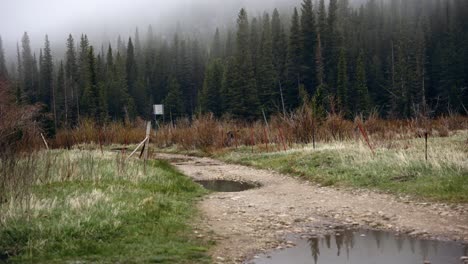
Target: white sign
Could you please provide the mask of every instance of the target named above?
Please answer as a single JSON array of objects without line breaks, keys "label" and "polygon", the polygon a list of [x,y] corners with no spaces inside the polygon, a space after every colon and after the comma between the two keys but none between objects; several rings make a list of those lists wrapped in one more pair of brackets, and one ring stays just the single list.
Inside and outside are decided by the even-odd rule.
[{"label": "white sign", "polygon": [[154,105],[154,114],[157,115],[164,115],[164,109],[163,105]]}]

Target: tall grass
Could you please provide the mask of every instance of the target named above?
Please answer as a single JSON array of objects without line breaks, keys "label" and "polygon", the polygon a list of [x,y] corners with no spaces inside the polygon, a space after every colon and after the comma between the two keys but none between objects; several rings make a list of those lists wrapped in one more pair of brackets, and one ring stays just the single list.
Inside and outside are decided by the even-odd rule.
[{"label": "tall grass", "polygon": [[[25,261],[37,263],[64,262],[100,262],[113,263],[117,262],[202,263],[208,261],[205,253],[206,245],[192,237],[188,220],[196,213],[192,204],[195,198],[203,194],[203,190],[165,162],[151,161],[145,171],[142,163],[136,160],[128,161],[124,167],[120,166],[117,153],[95,151],[61,150],[34,153],[29,157],[20,159],[14,164],[0,164],[10,166],[9,172],[13,180],[5,200],[0,205],[0,257],[6,257],[13,261]],[[17,178],[29,179],[27,182],[16,182]]]}]

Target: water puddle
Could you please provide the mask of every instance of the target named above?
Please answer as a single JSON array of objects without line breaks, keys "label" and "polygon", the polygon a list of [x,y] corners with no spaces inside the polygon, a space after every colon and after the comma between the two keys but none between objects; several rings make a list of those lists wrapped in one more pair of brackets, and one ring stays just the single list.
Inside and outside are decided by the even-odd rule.
[{"label": "water puddle", "polygon": [[305,263],[324,264],[420,264],[426,263],[437,264],[457,264],[462,263],[460,257],[468,255],[468,247],[454,242],[444,242],[423,240],[376,231],[341,231],[333,235],[308,239],[299,239],[289,238],[297,245],[294,247],[274,252],[267,255],[263,255],[249,263],[262,264],[301,264]]},{"label": "water puddle", "polygon": [[232,181],[226,180],[200,180],[195,182],[201,185],[206,189],[217,192],[240,192],[259,187],[259,185],[245,182]]}]

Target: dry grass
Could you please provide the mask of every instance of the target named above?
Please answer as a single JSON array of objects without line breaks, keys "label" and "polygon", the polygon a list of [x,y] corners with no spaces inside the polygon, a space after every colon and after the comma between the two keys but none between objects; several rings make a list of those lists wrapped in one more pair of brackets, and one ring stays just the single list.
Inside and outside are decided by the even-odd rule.
[{"label": "dry grass", "polygon": [[[156,133],[152,133],[151,142],[162,148],[175,148],[186,151],[195,151],[212,152],[227,148],[237,148],[241,146],[253,146],[263,151],[282,150],[290,148],[298,144],[304,145],[314,142],[330,142],[362,139],[363,135],[367,135],[371,144],[380,144],[402,139],[409,139],[423,137],[426,132],[431,137],[447,137],[454,131],[468,129],[468,116],[444,116],[436,119],[416,118],[405,120],[387,120],[379,118],[376,113],[364,118],[359,117],[353,122],[336,113],[330,114],[324,118],[315,118],[311,107],[304,106],[286,116],[279,115],[273,116],[266,122],[262,120],[251,123],[229,119],[216,119],[211,114],[195,117],[191,120],[187,118],[180,119],[171,124],[163,124]],[[122,144],[126,145],[139,143],[145,136],[145,122],[140,120],[132,124],[115,123],[99,126],[90,120],[85,120],[76,128],[72,130],[61,130],[52,142],[52,146],[58,148],[70,147],[79,144],[94,144],[101,145]]]}]

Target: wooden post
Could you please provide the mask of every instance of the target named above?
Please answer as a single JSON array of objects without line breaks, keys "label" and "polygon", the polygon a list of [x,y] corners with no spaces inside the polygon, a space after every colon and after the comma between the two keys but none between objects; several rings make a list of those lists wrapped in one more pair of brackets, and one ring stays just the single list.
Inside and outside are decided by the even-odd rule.
[{"label": "wooden post", "polygon": [[255,143],[254,136],[253,125],[251,128],[251,139],[252,153],[254,152],[254,147]]},{"label": "wooden post", "polygon": [[315,117],[314,115],[312,133],[313,147],[314,151],[316,148],[316,126]]},{"label": "wooden post", "polygon": [[428,133],[426,130],[425,135],[425,160],[428,161]]},{"label": "wooden post", "polygon": [[269,142],[269,138],[267,132],[266,127],[263,128],[264,132],[265,142],[267,152],[269,152],[269,145],[268,147]]},{"label": "wooden post", "polygon": [[47,150],[49,150],[49,147],[47,142],[43,134],[42,133],[40,134],[45,145]]},{"label": "wooden post", "polygon": [[148,157],[148,152],[150,140],[151,126],[151,122],[149,122],[147,123],[146,136],[145,151],[144,156],[145,162],[144,160],[145,166],[145,171],[146,169],[146,164]]},{"label": "wooden post", "polygon": [[[126,160],[130,159],[137,151],[141,146],[147,142],[148,138],[145,138],[136,148],[129,156],[129,157],[126,158]],[[122,155],[124,155],[124,147],[122,150]]]}]

